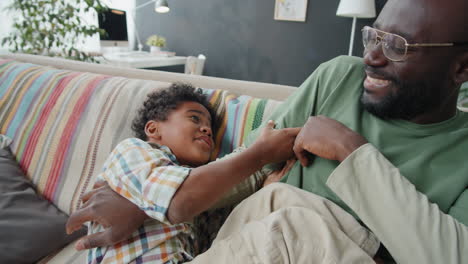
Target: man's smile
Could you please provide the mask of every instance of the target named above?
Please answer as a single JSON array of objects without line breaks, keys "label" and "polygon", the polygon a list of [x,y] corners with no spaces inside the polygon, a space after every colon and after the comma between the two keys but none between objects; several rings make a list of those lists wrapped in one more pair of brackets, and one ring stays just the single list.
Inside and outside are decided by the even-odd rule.
[{"label": "man's smile", "polygon": [[372,75],[371,73],[367,73],[367,76],[365,80],[364,81],[364,88],[369,92],[380,90],[389,86],[392,82],[391,80],[385,79],[383,77]]}]

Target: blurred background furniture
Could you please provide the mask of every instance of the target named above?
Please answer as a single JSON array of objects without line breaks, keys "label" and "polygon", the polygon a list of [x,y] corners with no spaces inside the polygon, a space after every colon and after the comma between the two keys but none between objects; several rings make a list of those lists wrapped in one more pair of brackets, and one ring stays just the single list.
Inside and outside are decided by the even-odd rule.
[{"label": "blurred background furniture", "polygon": [[197,57],[191,56],[187,57],[187,60],[185,64],[185,71],[183,71],[187,74],[198,75],[202,75],[204,66],[206,60],[206,56],[205,56],[202,54],[201,54]]},{"label": "blurred background furniture", "polygon": [[100,60],[100,63],[105,64],[110,64],[114,66],[132,68],[148,68],[169,66],[178,65],[182,65],[186,64],[187,57],[183,56],[172,56],[168,57],[164,56],[155,56],[148,53],[122,52],[118,53],[107,53],[103,55],[103,59]]}]

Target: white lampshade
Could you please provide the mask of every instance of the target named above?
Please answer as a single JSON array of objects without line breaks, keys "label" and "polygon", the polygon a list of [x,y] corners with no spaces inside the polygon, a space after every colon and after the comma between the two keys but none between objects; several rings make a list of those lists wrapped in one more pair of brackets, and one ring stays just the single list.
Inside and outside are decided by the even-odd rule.
[{"label": "white lampshade", "polygon": [[341,0],[338,7],[336,15],[339,16],[345,17],[368,18],[372,18],[376,16],[375,5],[375,0]]},{"label": "white lampshade", "polygon": [[166,13],[170,11],[168,4],[166,0],[157,0],[155,6],[155,11],[159,13]]}]

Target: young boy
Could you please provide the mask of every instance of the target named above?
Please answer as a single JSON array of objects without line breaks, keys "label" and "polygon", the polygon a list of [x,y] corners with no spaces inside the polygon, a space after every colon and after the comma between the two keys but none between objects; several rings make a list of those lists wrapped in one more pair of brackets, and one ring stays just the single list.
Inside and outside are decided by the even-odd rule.
[{"label": "young boy", "polygon": [[[144,262],[159,263],[180,263],[190,260],[198,253],[194,241],[194,230],[191,222],[192,218],[209,208],[230,189],[266,164],[285,161],[293,155],[292,148],[295,137],[300,130],[295,128],[278,130],[273,130],[273,123],[264,129],[262,135],[257,142],[250,147],[228,159],[208,163],[214,146],[212,122],[214,114],[205,96],[190,85],[182,84],[174,84],[170,88],[150,94],[133,123],[132,128],[138,138],[129,138],[118,144],[104,164],[103,172],[98,176],[98,180],[105,180],[112,189],[142,209],[150,218],[127,240],[110,247],[95,248],[89,251],[88,263],[140,263]],[[88,233],[95,233],[103,231],[104,227],[96,223],[92,223]]]}]

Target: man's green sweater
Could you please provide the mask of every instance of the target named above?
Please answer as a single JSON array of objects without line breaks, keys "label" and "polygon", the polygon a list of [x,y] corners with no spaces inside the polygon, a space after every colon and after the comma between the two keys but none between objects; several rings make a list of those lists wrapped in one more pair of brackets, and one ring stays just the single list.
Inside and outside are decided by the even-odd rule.
[{"label": "man's green sweater", "polygon": [[[461,222],[468,225],[468,168],[466,164],[468,145],[468,113],[458,111],[456,115],[450,119],[440,123],[421,125],[402,120],[383,120],[364,110],[360,103],[365,75],[362,59],[342,56],[323,64],[300,86],[297,92],[290,96],[272,115],[269,119],[274,120],[279,128],[303,126],[310,115],[323,115],[341,122],[345,125],[363,136],[400,170],[401,174],[414,184],[416,189],[427,196],[430,201],[437,204],[440,210],[453,216]],[[326,184],[327,179],[334,169],[338,166],[338,162],[315,157],[310,167],[302,167],[298,161],[293,168],[282,180],[287,183],[330,199],[355,216],[359,218]],[[250,145],[258,134],[259,129],[251,133],[246,141],[246,145]],[[379,197],[369,197],[369,199],[379,199]]]}]

